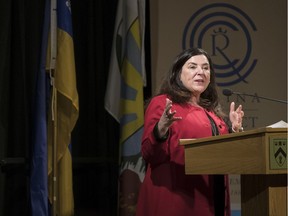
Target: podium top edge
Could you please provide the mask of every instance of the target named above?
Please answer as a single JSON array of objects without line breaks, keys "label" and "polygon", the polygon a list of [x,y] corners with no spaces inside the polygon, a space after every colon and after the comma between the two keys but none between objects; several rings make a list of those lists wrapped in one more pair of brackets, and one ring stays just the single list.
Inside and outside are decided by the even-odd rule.
[{"label": "podium top edge", "polygon": [[253,135],[257,135],[267,133],[267,134],[272,133],[286,133],[287,136],[287,134],[288,128],[278,128],[265,127],[261,128],[258,128],[236,133],[225,134],[223,135],[207,137],[203,138],[191,139],[180,139],[179,142],[180,145],[185,145],[190,144],[201,143],[211,141],[216,141],[233,138],[242,137]]}]

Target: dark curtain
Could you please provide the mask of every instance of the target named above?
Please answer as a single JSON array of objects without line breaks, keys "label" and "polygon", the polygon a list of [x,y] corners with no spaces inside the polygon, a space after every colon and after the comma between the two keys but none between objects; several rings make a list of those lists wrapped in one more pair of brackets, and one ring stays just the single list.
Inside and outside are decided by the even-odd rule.
[{"label": "dark curtain", "polygon": [[30,106],[33,92],[35,73],[37,72],[39,59],[39,48],[41,36],[41,31],[43,11],[43,2],[36,0],[24,1],[26,0],[0,0],[0,24],[1,28],[0,35],[0,107],[0,155],[1,163],[0,186],[0,215],[29,215],[28,200],[28,172],[29,150]]},{"label": "dark curtain", "polygon": [[[75,215],[94,215],[113,216],[117,214],[118,166],[119,139],[118,125],[104,109],[104,98],[108,73],[114,26],[117,4],[117,0],[71,0],[72,12],[75,55],[80,112],[78,121],[72,135],[73,178],[75,209]],[[1,26],[0,37],[0,150],[1,169],[0,176],[0,215],[10,216],[30,215],[29,198],[29,167],[30,149],[29,136],[31,124],[30,120],[33,113],[30,112],[35,85],[35,74],[38,72],[44,7],[44,0],[0,0],[0,22]]]},{"label": "dark curtain", "polygon": [[118,125],[110,115],[104,110],[104,99],[108,74],[111,48],[117,5],[117,0],[110,1],[102,0],[79,1],[75,0],[72,3],[73,26],[78,89],[80,110],[78,122],[73,132],[72,149],[73,160],[74,184],[74,196],[76,212],[80,215],[117,215],[118,166],[119,138]]}]

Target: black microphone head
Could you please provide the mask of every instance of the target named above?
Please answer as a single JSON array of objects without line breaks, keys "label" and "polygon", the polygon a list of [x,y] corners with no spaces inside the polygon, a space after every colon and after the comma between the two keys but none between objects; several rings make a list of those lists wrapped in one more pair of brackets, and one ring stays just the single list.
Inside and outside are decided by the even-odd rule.
[{"label": "black microphone head", "polygon": [[234,93],[232,91],[228,89],[225,89],[222,91],[223,95],[228,96],[230,96]]}]

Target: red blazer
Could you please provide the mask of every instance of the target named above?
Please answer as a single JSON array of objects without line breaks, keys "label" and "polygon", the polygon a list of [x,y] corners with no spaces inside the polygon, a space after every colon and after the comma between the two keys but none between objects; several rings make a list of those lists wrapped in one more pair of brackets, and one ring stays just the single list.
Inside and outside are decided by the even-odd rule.
[{"label": "red blazer", "polygon": [[[142,141],[142,155],[147,164],[147,171],[139,193],[136,216],[214,216],[213,182],[213,175],[186,175],[184,168],[184,147],[179,145],[179,139],[186,138],[197,138],[208,137],[212,135],[211,124],[207,115],[208,114],[212,117],[218,128],[219,133],[224,134],[228,133],[228,127],[222,119],[217,117],[215,114],[189,104],[186,105],[172,104],[172,111],[176,110],[175,116],[181,116],[182,120],[174,122],[169,129],[169,135],[167,140],[161,142],[156,140],[153,134],[153,130],[155,125],[159,120],[164,110],[166,102],[166,95],[161,95],[153,98],[147,108],[145,112],[144,131]],[[229,187],[228,176],[225,176],[225,215],[230,216],[230,210]]]}]

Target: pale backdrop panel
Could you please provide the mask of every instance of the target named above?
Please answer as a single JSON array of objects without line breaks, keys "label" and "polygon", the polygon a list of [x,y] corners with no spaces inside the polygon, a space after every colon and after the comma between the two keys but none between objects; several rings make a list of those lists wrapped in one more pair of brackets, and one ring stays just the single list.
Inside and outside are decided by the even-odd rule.
[{"label": "pale backdrop panel", "polygon": [[[261,0],[223,1],[219,3],[215,1],[177,0],[150,0],[151,26],[152,91],[155,91],[160,84],[164,74],[168,71],[176,55],[185,48],[193,46],[200,46],[209,52],[216,67],[217,81],[223,105],[227,113],[231,100],[243,105],[245,112],[244,129],[258,128],[269,125],[281,120],[287,121],[287,104],[262,99],[259,97],[265,97],[287,101],[287,5],[286,0],[277,0],[277,3],[269,0]],[[254,95],[254,97],[233,95],[229,97],[223,96],[222,91],[227,88],[234,91]]]},{"label": "pale backdrop panel", "polygon": [[[224,109],[228,114],[230,101],[235,101],[237,105],[242,103],[245,113],[245,118],[243,124],[245,130],[263,127],[270,125],[281,120],[287,121],[287,104],[261,99],[263,97],[287,101],[287,0],[272,1],[268,0],[262,0],[220,1],[211,1],[203,0],[199,1],[193,0],[150,0],[150,7],[152,79],[152,89],[154,93],[158,87],[163,77],[168,71],[176,55],[185,48],[194,46],[201,47],[209,52],[215,65],[219,93]],[[241,209],[240,177],[236,175],[230,175],[230,189],[232,210],[234,210],[234,215],[240,215],[236,211]],[[229,97],[222,95],[223,89],[229,89],[235,92],[250,94],[255,97],[233,95]]]}]

